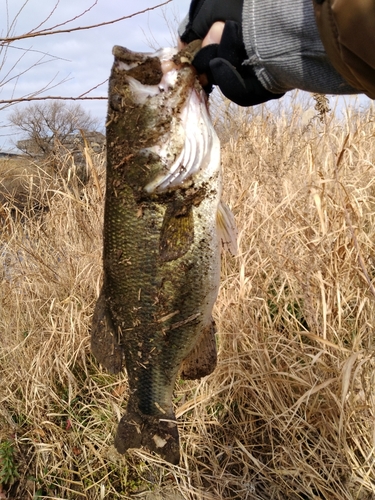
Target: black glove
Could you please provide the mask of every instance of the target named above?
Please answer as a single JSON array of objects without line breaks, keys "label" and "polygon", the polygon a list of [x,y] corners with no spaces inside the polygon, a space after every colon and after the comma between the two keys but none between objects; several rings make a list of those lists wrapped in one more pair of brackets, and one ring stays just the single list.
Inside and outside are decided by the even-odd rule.
[{"label": "black glove", "polygon": [[225,96],[232,101],[242,106],[250,106],[278,98],[284,95],[273,93],[264,88],[257,78],[253,69],[250,65],[243,65],[244,60],[248,59],[243,41],[241,25],[243,0],[192,0],[189,12],[189,21],[180,39],[184,42],[189,43],[194,40],[204,38],[215,21],[225,21],[225,26],[220,43],[209,45],[200,50],[194,58],[193,63],[199,74],[206,74],[209,82],[205,89],[208,94],[212,91],[212,85],[218,85]]}]

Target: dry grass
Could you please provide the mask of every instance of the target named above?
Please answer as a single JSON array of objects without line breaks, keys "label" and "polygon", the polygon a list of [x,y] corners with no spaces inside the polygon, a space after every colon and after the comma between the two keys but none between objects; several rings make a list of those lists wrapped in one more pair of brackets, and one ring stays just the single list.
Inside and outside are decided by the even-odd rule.
[{"label": "dry grass", "polygon": [[0,202],[1,206],[6,205],[18,210],[25,207],[32,209],[36,206],[43,204],[43,194],[46,194],[45,186],[53,182],[53,175],[51,169],[46,165],[39,165],[26,157],[20,156],[21,157],[0,158]]},{"label": "dry grass", "polygon": [[113,433],[126,399],[126,375],[110,376],[99,368],[88,351],[90,320],[101,277],[101,231],[104,164],[100,156],[93,158],[98,181],[92,180],[83,191],[60,188],[49,194],[49,211],[33,217],[12,218],[5,207],[2,216],[6,223],[1,250],[3,266],[0,325],[0,351],[2,383],[0,390],[0,440],[14,439],[19,477],[6,496],[10,499],[124,499],[128,498],[206,500],[236,499],[251,500],[375,499],[375,364],[373,332],[375,324],[375,179],[375,123],[371,109],[361,115],[348,108],[346,118],[338,120],[331,113],[318,117],[311,101],[305,109],[295,99],[286,110],[224,110],[217,125],[222,137],[226,198],[235,213],[239,230],[239,257],[224,257],[222,285],[215,313],[219,331],[220,360],[215,373],[199,382],[179,382],[175,392],[183,452],[179,468],[139,450],[121,458],[112,448]]}]

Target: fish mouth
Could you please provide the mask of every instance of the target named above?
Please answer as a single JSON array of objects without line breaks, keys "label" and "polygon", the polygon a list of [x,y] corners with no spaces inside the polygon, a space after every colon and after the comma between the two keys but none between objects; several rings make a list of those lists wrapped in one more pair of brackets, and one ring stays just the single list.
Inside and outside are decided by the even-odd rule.
[{"label": "fish mouth", "polygon": [[[123,70],[127,73],[125,78],[133,95],[134,102],[141,106],[162,106],[170,116],[170,127],[159,139],[157,144],[143,149],[141,153],[145,155],[155,154],[159,156],[162,167],[155,177],[144,186],[144,191],[149,194],[159,194],[178,189],[189,187],[198,176],[203,178],[210,179],[212,175],[218,171],[220,163],[220,143],[210,119],[207,103],[207,96],[199,84],[195,70],[183,53],[179,53],[175,48],[162,49],[153,54],[136,53],[120,47],[115,47],[114,52],[118,69]],[[158,60],[159,73],[155,77],[156,82],[149,83],[150,79],[146,81],[139,78],[135,75],[135,69],[151,58]]]}]

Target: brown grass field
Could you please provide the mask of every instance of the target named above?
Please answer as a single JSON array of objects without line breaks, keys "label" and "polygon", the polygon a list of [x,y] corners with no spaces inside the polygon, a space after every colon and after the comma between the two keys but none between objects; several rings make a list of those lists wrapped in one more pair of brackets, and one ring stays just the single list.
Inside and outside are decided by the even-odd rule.
[{"label": "brown grass field", "polygon": [[92,155],[90,182],[81,189],[74,184],[74,170],[66,183],[43,174],[38,181],[38,193],[49,210],[22,215],[9,203],[1,209],[0,372],[0,499],[58,499],[237,500],[375,500],[375,491],[375,141],[375,116],[372,107],[360,112],[356,106],[345,108],[345,116],[315,111],[312,98],[304,104],[295,97],[278,109],[264,106],[252,111],[225,106],[215,120],[222,139],[222,158],[225,177],[224,196],[234,212],[239,230],[239,256],[223,255],[221,290],[215,311],[218,328],[219,363],[214,373],[198,382],[177,381],[175,399],[182,446],[181,464],[175,467],[144,451],[135,450],[122,457],[113,448],[113,435],[127,398],[126,373],[113,377],[100,368],[89,352],[90,322],[101,279],[101,245],[105,166],[104,157]]}]

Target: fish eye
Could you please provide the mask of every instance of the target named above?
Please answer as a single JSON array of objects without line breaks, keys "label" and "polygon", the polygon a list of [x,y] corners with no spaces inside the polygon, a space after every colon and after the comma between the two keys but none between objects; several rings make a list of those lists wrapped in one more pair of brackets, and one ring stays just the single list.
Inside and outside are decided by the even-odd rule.
[{"label": "fish eye", "polygon": [[112,108],[113,109],[119,112],[122,106],[122,99],[120,95],[116,94],[114,94],[110,100],[110,104]]}]

